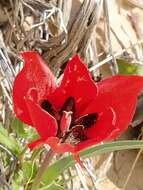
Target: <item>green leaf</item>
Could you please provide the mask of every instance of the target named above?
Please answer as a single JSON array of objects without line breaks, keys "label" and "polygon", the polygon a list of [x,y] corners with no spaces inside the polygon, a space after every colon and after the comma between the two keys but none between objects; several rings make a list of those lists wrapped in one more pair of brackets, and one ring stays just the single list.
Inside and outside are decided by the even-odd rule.
[{"label": "green leaf", "polygon": [[36,170],[36,166],[35,162],[27,161],[26,161],[22,163],[22,169],[24,177],[26,181],[29,180],[33,180],[31,179],[35,176]]},{"label": "green leaf", "polygon": [[24,188],[22,184],[23,184],[23,180],[24,178],[23,171],[22,170],[18,171],[16,174],[16,171],[12,182],[12,189],[15,190],[24,190]]},{"label": "green leaf", "polygon": [[143,66],[140,66],[133,63],[130,63],[123,59],[117,59],[117,62],[119,70],[119,74],[128,75],[136,74],[141,75],[143,75]]},{"label": "green leaf", "polygon": [[19,137],[26,138],[28,140],[33,140],[38,138],[38,135],[35,129],[31,127],[26,125],[25,123],[21,122],[18,118],[14,118],[13,122],[12,123],[12,127],[15,131],[18,136]]},{"label": "green leaf", "polygon": [[54,182],[49,185],[39,189],[40,190],[65,190],[63,187]]},{"label": "green leaf", "polygon": [[13,180],[12,186],[13,190],[24,190],[24,187],[14,181]]},{"label": "green leaf", "polygon": [[[134,149],[143,148],[143,141],[135,140],[130,140],[126,141],[120,141],[110,142],[102,144],[97,145],[93,147],[91,147],[81,152],[80,153],[81,158],[86,158],[92,156],[93,156],[93,154],[97,155],[109,152],[120,150],[130,149]],[[49,166],[48,170],[44,173],[42,180],[47,186],[49,184],[54,181],[53,180],[57,179],[60,174],[69,167],[75,164],[75,161],[71,155],[57,161],[53,164]]]},{"label": "green leaf", "polygon": [[15,139],[11,136],[8,134],[7,130],[3,127],[1,123],[0,124],[0,143],[2,144],[12,151],[12,152],[17,154],[18,155],[19,155],[21,151],[21,147],[20,146],[16,140],[17,139]]},{"label": "green leaf", "polygon": [[24,126],[25,128],[25,124],[18,119],[16,118],[15,117],[12,123],[12,127],[15,131],[18,136],[21,137],[25,137],[26,136],[26,132]]}]

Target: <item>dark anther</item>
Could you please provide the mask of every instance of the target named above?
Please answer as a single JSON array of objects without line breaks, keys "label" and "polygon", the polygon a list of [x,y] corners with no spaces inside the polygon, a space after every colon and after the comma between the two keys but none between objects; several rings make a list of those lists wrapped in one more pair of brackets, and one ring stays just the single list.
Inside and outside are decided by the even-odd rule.
[{"label": "dark anther", "polygon": [[75,120],[74,125],[82,125],[85,127],[83,128],[87,128],[90,127],[96,123],[98,115],[97,113],[91,113],[93,114],[88,114],[81,117]]},{"label": "dark anther", "polygon": [[55,115],[55,111],[51,103],[47,100],[43,100],[41,104],[41,107],[46,111],[52,115]]},{"label": "dark anther", "polygon": [[87,138],[84,133],[84,126],[82,125],[75,125],[77,126],[73,126],[73,128],[71,130],[73,135],[75,139],[79,139],[81,141],[87,140]]},{"label": "dark anther", "polygon": [[70,131],[66,133],[62,140],[62,142],[65,142],[73,145],[77,145],[78,144],[82,141],[87,140],[87,138],[85,134],[84,133],[84,126],[80,125],[75,125],[77,126],[73,126]]},{"label": "dark anther", "polygon": [[65,102],[61,110],[62,111],[68,111],[66,112],[70,111],[75,112],[75,101],[73,97],[69,97]]},{"label": "dark anther", "polygon": [[77,125],[73,126],[71,130],[74,137],[76,138],[80,138],[80,135],[81,137],[84,133],[83,129],[84,131],[84,126],[82,125]]}]

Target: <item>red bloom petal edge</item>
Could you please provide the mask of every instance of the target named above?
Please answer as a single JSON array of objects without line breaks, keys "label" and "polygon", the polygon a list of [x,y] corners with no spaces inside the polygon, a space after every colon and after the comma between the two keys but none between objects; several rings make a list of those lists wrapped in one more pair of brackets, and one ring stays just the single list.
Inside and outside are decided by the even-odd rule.
[{"label": "red bloom petal edge", "polygon": [[75,99],[76,105],[76,112],[79,116],[81,111],[81,110],[85,109],[85,108],[89,103],[92,100],[98,95],[98,89],[96,84],[93,80],[89,72],[87,67],[81,60],[78,55],[75,55],[67,64],[67,65],[64,71],[64,75],[61,83],[59,87],[55,92],[54,96],[57,97],[53,102],[57,108],[60,108],[68,97],[72,97]]},{"label": "red bloom petal edge", "polygon": [[42,59],[40,55],[36,52],[32,52],[34,51],[30,52],[25,52],[21,53],[22,56],[25,64],[22,70],[16,77],[13,88],[13,96],[14,110],[16,114],[16,116],[24,122],[28,124],[32,125],[31,117],[30,117],[24,98],[30,88],[36,88],[38,93],[38,98],[41,99],[48,96],[48,94],[53,92],[54,91],[56,87],[55,78],[52,73],[48,67]]},{"label": "red bloom petal edge", "polygon": [[75,151],[77,152],[84,149],[88,147],[110,139],[110,135],[114,132],[118,131],[120,129],[116,128],[116,122],[117,122],[116,118],[116,114],[112,108],[109,108],[102,113],[100,113],[97,121],[95,125],[90,128],[85,129],[85,135],[86,135],[88,139],[87,140],[80,143],[75,147]]},{"label": "red bloom petal edge", "polygon": [[[58,129],[58,127],[56,119],[51,115],[47,112],[41,108],[39,104],[36,104],[37,100],[36,99],[36,95],[35,95],[37,90],[33,89],[30,89],[30,90],[25,98],[25,100],[28,110],[29,113],[32,121],[32,126],[36,129],[42,140],[46,140],[47,138],[52,136],[56,136]],[[33,96],[34,94],[34,98]]]},{"label": "red bloom petal edge", "polygon": [[[111,140],[117,138],[122,132],[126,130],[133,117],[134,112],[135,112],[137,97],[143,86],[143,77],[137,76],[114,76],[97,83],[93,81],[86,66],[85,66],[77,55],[72,58],[67,64],[62,81],[59,87],[56,86],[55,79],[49,68],[45,64],[37,52],[27,52],[23,54],[25,65],[21,72],[18,75],[15,80],[13,93],[14,107],[16,114],[21,120],[31,125],[36,129],[40,136],[38,140],[29,145],[30,149],[45,143],[50,145],[53,150],[58,153],[70,152],[78,156],[78,152],[88,147],[107,140]],[[41,104],[40,100],[44,100],[43,104]]]},{"label": "red bloom petal edge", "polygon": [[128,126],[132,119],[135,112],[137,99],[139,93],[143,87],[143,77],[137,76],[113,76],[98,83],[99,92],[99,96],[88,106],[86,110],[83,111],[83,115],[84,114],[95,112],[99,113],[104,110],[108,107],[112,107],[116,114],[116,126],[115,126],[118,130],[110,136],[110,140],[117,138],[120,134],[126,130]]}]

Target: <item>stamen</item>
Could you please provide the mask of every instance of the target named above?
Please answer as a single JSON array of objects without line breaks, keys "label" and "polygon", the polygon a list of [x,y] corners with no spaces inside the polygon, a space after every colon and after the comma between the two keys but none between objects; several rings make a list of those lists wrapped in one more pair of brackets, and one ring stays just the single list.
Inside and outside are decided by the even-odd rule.
[{"label": "stamen", "polygon": [[84,126],[82,125],[75,125],[77,126],[73,126],[71,130],[74,137],[76,138],[80,138],[81,135],[83,135]]},{"label": "stamen", "polygon": [[88,128],[95,124],[97,120],[98,114],[96,113],[91,113],[93,114],[88,114],[81,117],[75,120],[74,125],[82,125],[86,128]]},{"label": "stamen", "polygon": [[67,143],[72,145],[76,145],[83,141],[88,139],[84,132],[85,129],[90,127],[96,123],[98,115],[97,113],[93,113],[85,115],[79,118],[74,121],[74,117],[73,115],[75,112],[75,101],[73,97],[69,97],[65,102],[63,106],[59,112],[55,110],[55,109],[51,103],[47,100],[43,100],[41,103],[41,108],[43,109],[55,117],[57,121],[59,127],[58,128],[57,137],[59,137],[62,144],[63,143]]},{"label": "stamen", "polygon": [[72,128],[72,133],[75,138],[80,140],[80,142],[86,140],[87,140],[87,138],[84,133],[84,126],[82,125],[77,125],[73,127]]},{"label": "stamen", "polygon": [[82,125],[75,125],[77,126],[73,126],[69,132],[65,133],[64,137],[63,135],[63,140],[62,142],[68,143],[72,145],[76,145],[80,143],[82,141],[87,140],[87,138],[84,133],[84,126]]}]

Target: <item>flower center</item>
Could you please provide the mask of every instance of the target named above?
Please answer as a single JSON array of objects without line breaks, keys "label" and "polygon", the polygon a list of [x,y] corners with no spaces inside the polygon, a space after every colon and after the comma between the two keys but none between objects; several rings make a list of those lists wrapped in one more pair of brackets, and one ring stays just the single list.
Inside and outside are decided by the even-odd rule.
[{"label": "flower center", "polygon": [[67,143],[72,145],[76,145],[80,143],[80,142],[88,139],[85,133],[85,129],[87,129],[94,125],[96,123],[98,116],[98,114],[96,113],[87,114],[82,116],[78,118],[75,118],[75,110],[76,112],[75,105],[75,101],[73,97],[69,97],[65,102],[62,107],[60,111],[56,111],[56,110],[48,100],[43,100],[41,104],[42,109],[43,109],[49,113],[53,116],[54,116],[57,121],[58,125],[58,129],[57,136],[59,139],[60,137],[61,143]]}]

